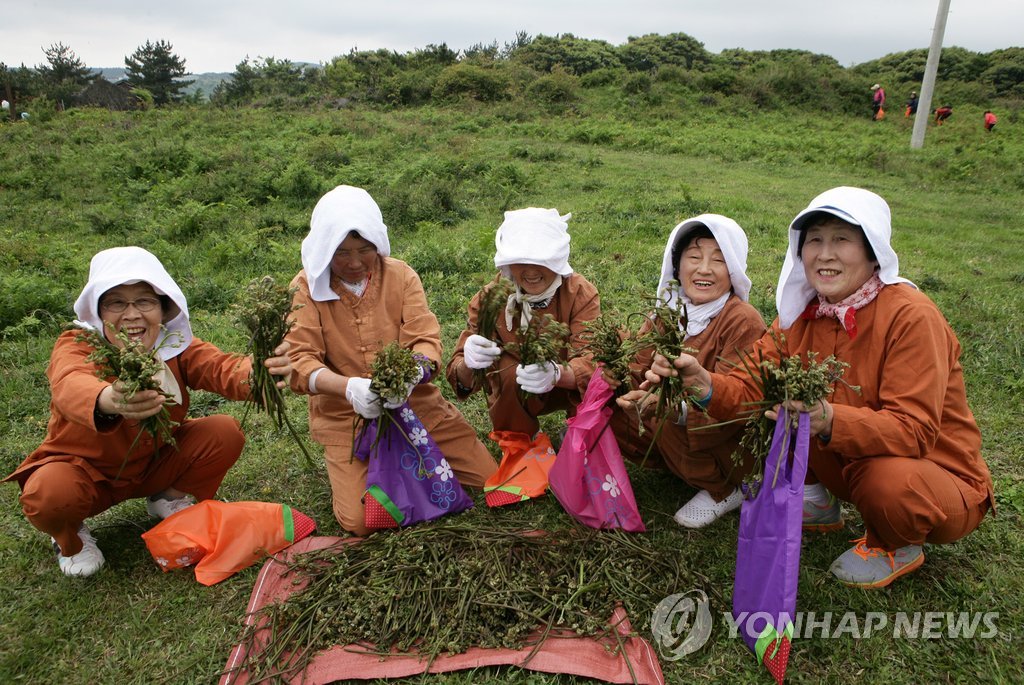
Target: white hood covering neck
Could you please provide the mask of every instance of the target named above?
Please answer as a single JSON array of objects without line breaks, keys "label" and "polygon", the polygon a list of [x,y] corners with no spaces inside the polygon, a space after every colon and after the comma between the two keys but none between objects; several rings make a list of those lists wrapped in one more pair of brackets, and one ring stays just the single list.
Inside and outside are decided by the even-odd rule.
[{"label": "white hood covering neck", "polygon": [[672,231],[666,244],[658,287],[658,297],[667,297],[667,305],[672,308],[681,311],[681,305],[686,304],[688,320],[687,337],[692,337],[703,331],[714,317],[721,312],[729,298],[729,293],[709,303],[694,305],[682,290],[668,290],[669,281],[676,280],[675,273],[678,264],[673,264],[673,252],[677,244],[685,240],[690,233],[702,227],[707,227],[715,238],[725,258],[733,292],[744,301],[748,301],[752,283],[746,273],[748,246],[747,236],[737,222],[725,216],[716,214],[704,214],[681,222]]},{"label": "white hood covering neck", "polygon": [[564,277],[574,273],[568,262],[570,247],[570,240],[567,223],[572,214],[560,215],[556,209],[531,208],[504,212],[504,219],[495,236],[496,253],[494,259],[495,266],[507,277],[512,276],[508,266],[515,264],[529,264],[543,266]]},{"label": "white hood covering neck", "polygon": [[381,256],[390,256],[390,244],[380,208],[365,189],[342,185],[326,193],[315,206],[310,221],[310,231],[301,244],[301,260],[314,301],[338,300],[339,296],[330,287],[331,274],[330,264],[336,250],[351,232],[358,232],[360,236],[374,245]]},{"label": "white hood covering neck", "polygon": [[157,340],[158,356],[166,361],[182,353],[189,345],[193,338],[185,296],[157,258],[141,247],[128,246],[107,249],[96,254],[91,260],[88,281],[75,303],[76,325],[102,331],[104,326],[100,315],[99,302],[104,293],[117,286],[142,282],[148,283],[159,294],[168,296],[173,304],[164,314],[164,325],[166,329]]},{"label": "white hood covering neck", "polygon": [[783,330],[790,328],[817,293],[807,280],[802,261],[797,255],[800,233],[810,215],[825,212],[862,228],[875,254],[879,267],[876,273],[884,284],[906,283],[915,287],[912,282],[898,275],[899,267],[898,258],[891,245],[891,215],[889,207],[883,198],[868,190],[852,187],[837,187],[824,192],[813,199],[808,206],[795,217],[789,227],[789,244],[780,276],[776,293],[776,301],[780,325]]}]

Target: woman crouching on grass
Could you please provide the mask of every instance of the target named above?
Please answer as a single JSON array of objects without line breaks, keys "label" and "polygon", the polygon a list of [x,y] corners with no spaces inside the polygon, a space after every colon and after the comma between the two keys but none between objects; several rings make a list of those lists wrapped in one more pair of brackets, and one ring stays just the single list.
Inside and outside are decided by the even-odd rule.
[{"label": "woman crouching on grass", "polygon": [[[485,291],[498,285],[491,282],[469,302],[467,328],[463,331],[447,369],[447,377],[458,398],[465,399],[482,387],[476,371],[486,371],[488,383],[487,404],[494,431],[514,431],[533,437],[539,430],[538,416],[562,410],[573,416],[594,370],[594,365],[587,356],[570,358],[572,348],[580,348],[584,324],[601,316],[598,290],[581,275],[573,271],[568,262],[570,242],[566,224],[571,215],[560,216],[556,209],[526,208],[507,212],[496,234],[495,268],[515,286],[503,313],[497,316],[494,332],[481,335],[478,325],[481,301]],[[546,315],[569,328],[569,348],[561,353],[563,363],[529,364],[524,366],[508,344],[517,341],[517,332],[534,317]],[[524,403],[519,400],[520,389],[531,395]]]},{"label": "woman crouching on grass", "polygon": [[[706,214],[682,222],[672,231],[665,248],[657,293],[666,298],[667,308],[680,313],[677,321],[646,320],[639,334],[644,334],[656,326],[679,325],[686,346],[698,350],[696,357],[701,364],[723,373],[740,363],[741,357],[765,332],[765,323],[756,309],[747,302],[752,283],[746,274],[748,243],[743,229],[733,220],[717,214]],[[659,430],[660,421],[648,413],[641,424],[637,414],[638,402],[647,402],[646,410],[653,407],[652,397],[645,390],[632,390],[620,397],[611,423],[623,454],[632,460],[654,465],[663,464],[676,475],[700,491],[674,514],[675,521],[686,528],[701,528],[740,506],[743,497],[738,487],[752,467],[752,460],[732,462],[744,427],[738,423],[707,429],[717,420],[684,406],[672,408]],[[641,382],[655,355],[652,348],[639,353],[630,368],[635,385]],[[679,291],[669,286],[673,281],[679,283]],[[654,436],[658,436],[653,449],[651,443]]]},{"label": "woman crouching on grass", "polygon": [[[839,187],[819,195],[791,222],[787,252],[777,291],[778,317],[752,354],[778,360],[779,348],[788,356],[815,352],[822,358],[832,355],[849,365],[842,384],[836,386],[830,400],[808,407],[794,401],[789,408],[810,413],[812,440],[804,499],[804,529],[838,529],[843,526],[838,498],[852,503],[863,517],[866,535],[833,562],[831,572],[848,586],[881,588],[924,564],[923,543],[951,543],[974,531],[993,504],[992,480],[981,454],[981,436],[966,399],[959,341],[934,303],[911,283],[898,276],[898,259],[890,244],[890,208],[880,196],[859,188]],[[735,416],[746,403],[761,399],[752,378],[740,369],[727,374],[708,373],[695,358],[685,354],[671,362],[659,356],[647,376],[653,383],[668,375],[681,375],[686,386],[717,417]],[[766,414],[775,421],[778,407]]]},{"label": "woman crouching on grass", "polygon": [[[147,513],[162,519],[200,500],[213,498],[223,478],[242,452],[244,437],[236,419],[222,414],[188,420],[189,388],[207,390],[237,401],[248,397],[251,360],[224,352],[193,336],[185,296],[155,256],[140,247],[120,247],[102,251],[92,258],[88,282],[74,306],[80,328],[60,334],[50,358],[47,374],[51,388],[50,416],[45,440],[6,480],[20,483],[22,509],[31,524],[54,539],[60,571],[69,576],[90,576],[101,568],[105,559],[84,521],[129,498],[146,497]],[[160,389],[131,392],[121,380],[97,377],[100,364],[87,359],[95,348],[81,338],[82,329],[98,331],[117,348],[126,348],[125,339],[142,342],[142,350],[154,350],[161,366]],[[140,422],[161,412],[168,404],[171,445],[142,430]],[[272,374],[287,377],[291,369],[287,356],[276,356],[265,363]],[[288,347],[282,345],[275,353],[284,355]]]},{"label": "woman crouching on grass", "polygon": [[294,370],[290,383],[296,392],[309,395],[310,435],[323,445],[332,492],[334,513],[342,528],[358,535],[368,534],[362,497],[366,489],[367,463],[353,457],[353,430],[358,415],[371,420],[381,415],[381,399],[370,387],[370,369],[378,352],[391,341],[425,357],[432,367],[406,397],[386,398],[389,405],[400,406],[406,400],[440,449],[461,484],[480,487],[497,468],[496,463],[464,417],[442,397],[437,386],[428,382],[441,361],[440,323],[429,308],[421,281],[409,264],[390,257],[390,243],[379,207],[364,189],[340,185],[320,198],[311,215],[310,231],[301,246],[302,269],[291,282],[296,291],[293,302],[301,307],[294,314],[295,324],[287,336]]}]

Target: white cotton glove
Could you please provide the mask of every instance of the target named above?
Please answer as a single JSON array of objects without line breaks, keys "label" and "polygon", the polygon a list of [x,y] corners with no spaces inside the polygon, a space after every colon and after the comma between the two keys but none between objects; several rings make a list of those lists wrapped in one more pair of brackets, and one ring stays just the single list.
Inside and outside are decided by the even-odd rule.
[{"label": "white cotton glove", "polygon": [[516,369],[516,380],[519,386],[526,392],[537,395],[549,392],[555,387],[561,375],[561,367],[553,362],[547,362],[543,364],[518,365]]},{"label": "white cotton glove", "polygon": [[371,420],[379,417],[382,411],[379,395],[370,389],[370,379],[355,377],[350,377],[346,389],[346,398],[360,416]]},{"label": "white cotton glove", "polygon": [[407,384],[402,395],[398,396],[385,397],[384,407],[387,409],[394,409],[400,407],[407,401],[413,390],[420,382],[422,380],[424,373],[422,367],[419,370],[419,375],[416,380]]},{"label": "white cotton glove", "polygon": [[479,370],[489,368],[500,356],[502,351],[500,347],[494,342],[478,334],[474,334],[467,339],[464,345],[464,360],[467,367],[474,370]]}]

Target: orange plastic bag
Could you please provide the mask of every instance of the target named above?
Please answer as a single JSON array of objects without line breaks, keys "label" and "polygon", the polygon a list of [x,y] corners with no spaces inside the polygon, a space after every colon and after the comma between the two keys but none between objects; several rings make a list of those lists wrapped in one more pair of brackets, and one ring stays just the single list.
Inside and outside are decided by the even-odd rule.
[{"label": "orange plastic bag", "polygon": [[880,108],[877,113],[876,120],[883,120],[885,117],[885,110],[881,108]]},{"label": "orange plastic bag", "polygon": [[532,441],[525,433],[509,431],[496,431],[489,434],[490,438],[498,442],[503,454],[498,470],[487,480],[484,487],[486,504],[492,507],[507,505],[538,497],[544,494],[548,486],[548,476],[555,459],[555,452],[548,437],[540,431]]},{"label": "orange plastic bag", "polygon": [[167,518],[141,536],[157,564],[165,571],[195,565],[196,581],[208,586],[214,584],[307,536],[315,530],[315,523],[311,518],[283,504],[259,502],[222,502],[214,500],[204,500]]}]

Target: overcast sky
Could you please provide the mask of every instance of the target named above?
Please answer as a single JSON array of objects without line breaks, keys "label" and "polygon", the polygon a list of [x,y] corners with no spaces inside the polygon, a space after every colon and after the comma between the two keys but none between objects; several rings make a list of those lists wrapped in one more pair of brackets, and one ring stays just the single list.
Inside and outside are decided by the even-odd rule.
[{"label": "overcast sky", "polygon": [[[531,0],[496,3],[485,0],[367,0],[363,2],[296,0],[176,0],[170,3],[153,0],[0,0],[0,60],[8,65],[36,66],[46,61],[41,49],[59,41],[71,47],[89,67],[124,67],[124,58],[146,41],[168,40],[191,72],[230,71],[244,58],[272,57],[300,62],[325,62],[352,49],[391,49],[401,52],[443,42],[456,51],[479,42],[504,44],[522,30],[532,35],[570,33],[582,38],[603,39],[617,46],[640,34],[683,32],[693,36],[714,54],[727,48],[765,49],[796,48],[831,55],[846,67],[907,49],[929,47],[939,0]],[[943,43],[981,52],[1024,44],[1024,0],[953,0]]]}]

